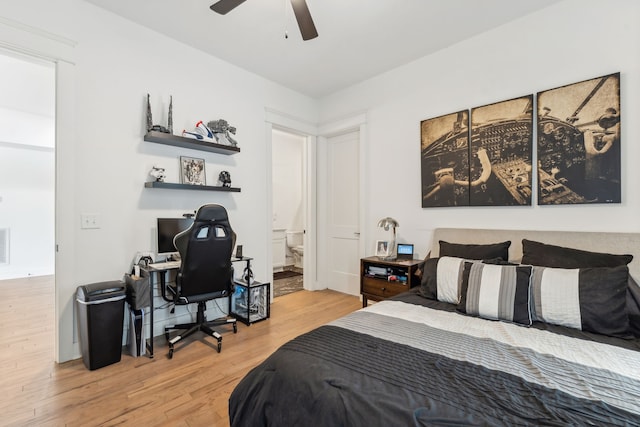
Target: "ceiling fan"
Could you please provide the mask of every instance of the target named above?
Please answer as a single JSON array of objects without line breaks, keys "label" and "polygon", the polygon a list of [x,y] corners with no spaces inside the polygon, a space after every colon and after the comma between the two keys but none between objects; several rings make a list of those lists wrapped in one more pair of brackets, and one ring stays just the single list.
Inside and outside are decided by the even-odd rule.
[{"label": "ceiling fan", "polygon": [[[318,34],[306,2],[306,0],[290,0],[303,40],[309,40],[317,37]],[[226,14],[247,0],[220,0],[210,6],[210,9],[222,15]]]}]

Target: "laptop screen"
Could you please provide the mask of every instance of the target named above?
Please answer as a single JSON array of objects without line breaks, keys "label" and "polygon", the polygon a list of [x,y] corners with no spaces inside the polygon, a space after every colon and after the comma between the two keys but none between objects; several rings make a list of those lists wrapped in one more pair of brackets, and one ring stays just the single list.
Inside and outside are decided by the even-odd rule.
[{"label": "laptop screen", "polygon": [[412,258],[413,256],[413,251],[414,245],[412,244],[403,244],[399,243],[397,246],[397,253],[398,257],[407,258]]}]

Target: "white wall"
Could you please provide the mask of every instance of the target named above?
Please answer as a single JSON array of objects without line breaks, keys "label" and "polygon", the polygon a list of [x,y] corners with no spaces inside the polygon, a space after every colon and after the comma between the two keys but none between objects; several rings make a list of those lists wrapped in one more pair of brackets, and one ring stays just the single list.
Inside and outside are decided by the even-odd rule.
[{"label": "white wall", "polygon": [[[595,0],[567,0],[556,5],[485,33],[402,67],[359,84],[321,100],[321,122],[328,122],[355,112],[366,111],[368,132],[366,152],[368,202],[364,207],[367,219],[361,231],[367,238],[368,256],[373,252],[373,237],[377,220],[388,215],[399,220],[399,240],[415,243],[419,257],[424,256],[435,227],[517,228],[555,230],[640,231],[640,194],[635,183],[640,182],[640,170],[636,166],[636,159],[640,158],[640,129],[635,124],[640,112],[640,41],[640,2],[633,0],[617,0],[607,3]],[[623,203],[616,205],[580,205],[566,206],[421,208],[420,165],[420,120],[516,97],[611,73],[621,71]],[[388,170],[390,174],[381,176],[378,170]]]},{"label": "white wall", "polygon": [[273,229],[302,230],[304,226],[303,215],[303,159],[304,137],[277,130],[273,131],[272,147],[273,215]]},{"label": "white wall", "polygon": [[9,228],[9,264],[0,264],[0,280],[31,276],[50,275],[54,273],[54,171],[55,159],[53,150],[47,151],[17,147],[4,147],[0,146],[0,228]]},{"label": "white wall", "polygon": [[[265,106],[316,122],[317,106],[315,101],[97,8],[80,0],[65,0],[53,5],[43,0],[29,0],[6,5],[1,12],[4,18],[34,27],[35,33],[48,32],[77,42],[73,51],[76,96],[72,113],[75,129],[74,141],[58,141],[58,150],[74,145],[76,163],[57,166],[74,169],[75,183],[56,197],[73,201],[67,210],[73,212],[74,230],[72,259],[72,281],[56,282],[59,295],[60,361],[79,357],[79,346],[64,334],[73,328],[73,298],[77,285],[121,278],[129,268],[137,251],[154,250],[154,219],[160,216],[178,216],[205,203],[220,203],[228,209],[231,223],[246,254],[255,258],[254,273],[258,281],[269,277],[271,262],[267,257],[271,223],[266,213],[267,199],[267,173],[265,139]],[[173,95],[174,132],[193,127],[197,121],[223,118],[238,129],[236,136],[242,151],[232,157],[143,142],[147,93],[151,94],[154,121],[166,123],[166,107],[169,95]],[[155,163],[167,167],[167,181],[177,181],[178,158],[181,154],[206,159],[207,183],[215,183],[220,169],[230,170],[233,186],[242,188],[242,193],[226,193],[143,189],[148,172]],[[80,230],[81,213],[100,214],[101,229]],[[165,322],[167,312],[155,312],[160,323]],[[178,314],[187,312],[180,307]]]}]

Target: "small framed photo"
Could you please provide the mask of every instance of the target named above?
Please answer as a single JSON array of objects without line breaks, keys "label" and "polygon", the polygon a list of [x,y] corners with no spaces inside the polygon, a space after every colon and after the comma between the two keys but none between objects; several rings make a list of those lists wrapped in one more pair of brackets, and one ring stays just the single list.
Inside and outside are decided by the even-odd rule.
[{"label": "small framed photo", "polygon": [[376,243],[376,250],[375,255],[381,257],[385,257],[389,255],[389,250],[390,250],[388,241],[381,240],[377,240]]},{"label": "small framed photo", "polygon": [[206,185],[205,163],[204,159],[181,156],[180,159],[180,183],[194,185]]}]

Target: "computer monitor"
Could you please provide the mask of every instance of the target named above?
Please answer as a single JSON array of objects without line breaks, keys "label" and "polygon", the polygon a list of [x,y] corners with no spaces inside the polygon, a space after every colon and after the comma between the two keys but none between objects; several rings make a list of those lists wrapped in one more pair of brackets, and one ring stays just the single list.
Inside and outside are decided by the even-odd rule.
[{"label": "computer monitor", "polygon": [[193,218],[157,218],[157,251],[158,255],[168,255],[178,252],[173,243],[174,237],[179,233],[187,229],[194,222]]}]

